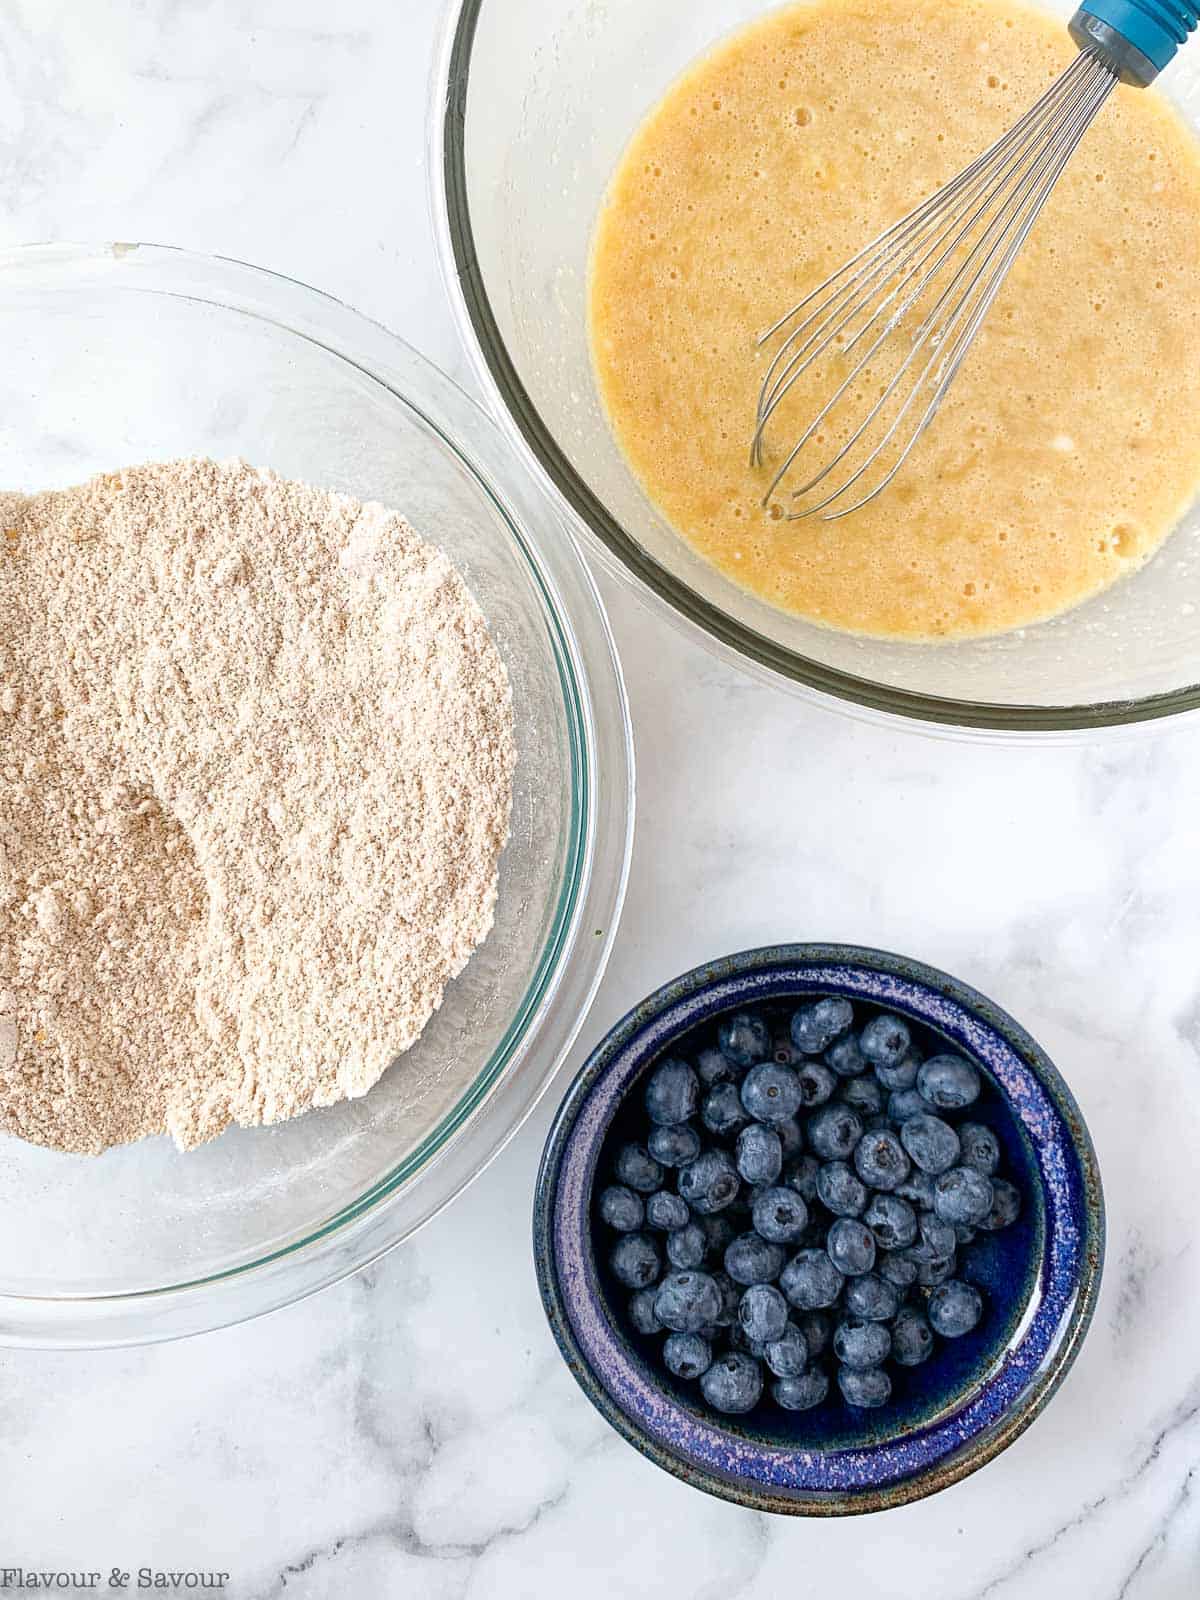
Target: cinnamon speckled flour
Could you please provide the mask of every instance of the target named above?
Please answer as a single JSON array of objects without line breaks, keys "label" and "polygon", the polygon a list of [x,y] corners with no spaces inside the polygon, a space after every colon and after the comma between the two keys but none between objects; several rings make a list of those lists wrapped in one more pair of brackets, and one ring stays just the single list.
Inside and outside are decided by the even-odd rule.
[{"label": "cinnamon speckled flour", "polygon": [[492,923],[499,855],[508,834],[514,752],[509,682],[482,615],[452,563],[393,512],[233,463],[195,459],[129,469],[66,491],[0,499],[0,1129],[57,1149],[90,1152],[166,1130],[186,1149],[236,1123],[270,1123],[368,1091],[395,1055],[411,1045]]}]

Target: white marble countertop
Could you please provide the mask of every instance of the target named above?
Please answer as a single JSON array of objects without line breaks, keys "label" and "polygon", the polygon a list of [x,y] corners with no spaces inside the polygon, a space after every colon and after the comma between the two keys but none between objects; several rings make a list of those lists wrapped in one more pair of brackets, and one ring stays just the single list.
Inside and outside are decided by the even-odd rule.
[{"label": "white marble countertop", "polygon": [[[1200,1592],[1200,1062],[1200,852],[1195,849],[1200,737],[1195,728],[1105,744],[1006,750],[863,726],[744,677],[645,612],[623,586],[604,582],[628,677],[640,763],[638,834],[629,899],[615,956],[574,1058],[650,987],[708,955],[779,938],[846,938],[906,951],[961,974],[1015,1012],[1054,1054],[1083,1105],[1101,1156],[1110,1216],[1110,1254],[1097,1322],[1067,1383],[1035,1427],[981,1473],[934,1499],[875,1518],[823,1524],[770,1518],[704,1498],[647,1464],[597,1417],[561,1363],[542,1320],[528,1247],[530,1184],[556,1092],[488,1173],[435,1224],[365,1274],[259,1323],[178,1344],[110,1354],[0,1354],[0,1567],[226,1569],[237,1600],[403,1596],[505,1600],[861,1595],[876,1600],[1191,1600]],[[436,0],[0,0],[0,244],[52,238],[157,240],[253,260],[323,287],[408,336],[456,376],[467,378],[435,270],[423,185],[425,87]]]}]

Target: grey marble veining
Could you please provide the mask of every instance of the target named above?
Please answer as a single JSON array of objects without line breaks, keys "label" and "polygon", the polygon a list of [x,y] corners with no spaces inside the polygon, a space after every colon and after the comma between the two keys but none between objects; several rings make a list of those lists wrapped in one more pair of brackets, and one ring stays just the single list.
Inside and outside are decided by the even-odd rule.
[{"label": "grey marble veining", "polygon": [[[779,938],[845,938],[900,949],[957,972],[1012,1010],[1055,1056],[1082,1102],[1099,1150],[1110,1212],[1110,1257],[1097,1321],[1069,1381],[1038,1423],[985,1471],[939,1497],[862,1523],[791,1523],[707,1500],[649,1466],[609,1430],[575,1389],[542,1323],[528,1248],[531,1181],[555,1094],[484,1177],[416,1240],[355,1279],[260,1323],[168,1347],[98,1354],[0,1355],[0,1566],[225,1568],[237,1600],[402,1596],[433,1600],[610,1600],[619,1596],[749,1600],[839,1592],[906,1600],[1195,1600],[1200,1588],[1200,1291],[1194,1151],[1200,1146],[1200,865],[1194,818],[1200,783],[1200,731],[1016,750],[930,738],[850,720],[751,681],[668,628],[614,581],[603,582],[628,675],[639,746],[639,834],[623,931],[580,1050],[653,985],[708,955]],[[402,332],[462,379],[466,374],[435,271],[423,186],[425,86],[437,5],[422,0],[0,0],[0,244],[54,237],[152,239],[254,260],[319,285]]]}]

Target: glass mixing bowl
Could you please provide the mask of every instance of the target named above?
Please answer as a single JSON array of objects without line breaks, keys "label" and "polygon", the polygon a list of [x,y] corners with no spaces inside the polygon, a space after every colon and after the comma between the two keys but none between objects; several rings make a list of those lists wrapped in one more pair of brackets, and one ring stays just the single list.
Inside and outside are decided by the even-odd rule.
[{"label": "glass mixing bowl", "polygon": [[188,455],[239,456],[297,478],[398,507],[460,566],[486,615],[511,677],[518,748],[511,840],[502,858],[496,923],[418,1042],[366,1097],[271,1128],[235,1129],[184,1157],[164,1137],[83,1158],[4,1139],[0,1156],[0,1344],[113,1344],[172,1337],[240,1320],[297,1299],[371,1260],[433,1215],[482,1169],[533,1106],[578,1030],[605,964],[623,896],[632,828],[632,753],[624,689],[602,605],[559,512],[519,468],[494,426],[459,390],[400,340],[312,289],[242,265],[148,246],[39,247],[0,255],[0,458],[5,489],[62,487],[123,464]]},{"label": "glass mixing bowl", "polygon": [[[431,183],[443,264],[466,344],[509,432],[572,507],[595,548],[647,592],[745,661],[845,702],[952,726],[1030,731],[1098,727],[1175,714],[1200,706],[1200,508],[1194,508],[1157,557],[1135,575],[1057,620],[993,639],[926,646],[875,641],[837,633],[785,614],[748,594],[696,555],[656,512],[631,474],[605,421],[591,372],[585,318],[586,272],[591,231],[606,185],[631,134],[679,72],[720,37],[769,8],[764,0],[452,0],[436,69],[431,116]],[[1189,46],[1166,71],[1160,84],[1200,131],[1200,46]]]}]

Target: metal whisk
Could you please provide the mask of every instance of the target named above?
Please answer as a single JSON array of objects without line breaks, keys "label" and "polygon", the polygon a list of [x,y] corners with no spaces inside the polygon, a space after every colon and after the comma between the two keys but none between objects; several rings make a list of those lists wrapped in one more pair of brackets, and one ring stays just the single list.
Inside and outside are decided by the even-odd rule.
[{"label": "metal whisk", "polygon": [[[790,488],[791,520],[820,514],[823,521],[849,515],[882,493],[901,470],[944,399],[982,323],[1048,197],[1083,136],[1119,81],[1145,87],[1170,60],[1197,24],[1196,0],[1090,0],[1069,25],[1081,53],[1019,122],[959,174],[833,273],[761,336],[760,345],[779,339],[760,391],[751,455],[755,467],[765,466],[768,427],[801,379],[820,407],[783,458],[762,501],[766,507],[781,488]],[[810,446],[834,451],[817,466]]]}]

